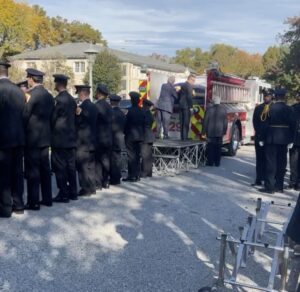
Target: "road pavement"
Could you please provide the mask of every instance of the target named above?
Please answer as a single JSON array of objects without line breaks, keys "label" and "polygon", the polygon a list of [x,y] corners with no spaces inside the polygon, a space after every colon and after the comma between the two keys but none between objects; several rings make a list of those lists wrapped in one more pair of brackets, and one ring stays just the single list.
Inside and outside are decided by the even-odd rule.
[{"label": "road pavement", "polygon": [[[255,213],[255,200],[259,197],[280,202],[292,202],[296,200],[297,192],[287,190],[284,194],[262,195],[249,185],[254,181],[255,167],[254,146],[243,146],[236,157],[224,157],[220,168],[203,167],[172,177],[156,177],[132,184],[128,183],[99,192],[94,196],[66,204],[55,204],[52,208],[44,207],[38,212],[28,211],[23,215],[15,215],[10,219],[0,219],[0,291],[46,291],[132,291],[198,291],[202,286],[211,286],[218,271],[219,243],[215,238],[222,232],[228,232],[238,237],[238,227],[245,224],[247,216]],[[270,256],[258,252],[249,266],[249,272],[244,271],[240,280],[262,285],[266,282]],[[271,218],[282,220],[285,214],[281,209],[271,213]]]}]

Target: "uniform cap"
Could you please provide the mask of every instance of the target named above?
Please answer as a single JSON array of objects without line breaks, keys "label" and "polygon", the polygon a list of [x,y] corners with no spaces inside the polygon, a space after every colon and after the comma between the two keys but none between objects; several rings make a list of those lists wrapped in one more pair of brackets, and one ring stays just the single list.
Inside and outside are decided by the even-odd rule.
[{"label": "uniform cap", "polygon": [[149,107],[153,106],[153,104],[150,100],[146,99],[143,101],[143,105],[145,106],[149,106]]},{"label": "uniform cap", "polygon": [[36,69],[31,68],[27,68],[29,69],[26,69],[27,75],[27,77],[37,76],[38,77],[42,77],[46,74],[45,73]]},{"label": "uniform cap", "polygon": [[118,102],[122,99],[119,95],[113,94],[109,96],[110,101],[113,101]]},{"label": "uniform cap", "polygon": [[54,81],[55,82],[59,82],[63,81],[64,82],[68,81],[69,77],[63,74],[55,74],[53,75]]},{"label": "uniform cap", "polygon": [[106,85],[102,84],[98,84],[97,87],[97,92],[101,93],[105,95],[109,95],[108,89],[107,89]]},{"label": "uniform cap", "polygon": [[92,88],[88,85],[76,85],[74,86],[76,90],[76,94],[78,94],[81,90],[85,89],[89,89]]},{"label": "uniform cap", "polygon": [[8,62],[4,60],[0,60],[0,66],[3,67],[7,68],[11,67],[10,63],[8,63]]},{"label": "uniform cap", "polygon": [[132,100],[134,100],[138,101],[140,99],[141,95],[139,92],[138,92],[133,91],[129,93],[129,95]]},{"label": "uniform cap", "polygon": [[23,86],[28,87],[28,81],[26,80],[24,81],[22,81],[15,84],[19,87]]},{"label": "uniform cap", "polygon": [[286,93],[286,90],[283,88],[276,88],[274,94],[275,94],[275,98],[281,98],[285,97]]}]

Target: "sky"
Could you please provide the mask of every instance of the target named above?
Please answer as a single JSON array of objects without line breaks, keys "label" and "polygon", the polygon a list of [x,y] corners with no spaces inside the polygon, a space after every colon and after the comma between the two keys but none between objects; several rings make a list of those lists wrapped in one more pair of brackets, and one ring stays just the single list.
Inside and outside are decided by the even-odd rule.
[{"label": "sky", "polygon": [[26,0],[30,4],[37,4],[43,7],[49,16],[60,16],[69,20],[77,20],[91,24],[95,28],[101,31],[108,44],[112,48],[145,55],[149,55],[155,52],[163,55],[174,56],[178,49],[199,47],[204,50],[208,50],[214,43],[226,43],[252,53],[264,53],[269,46],[279,44],[279,34],[284,32],[289,27],[283,22],[290,16],[300,16],[300,0],[173,0],[149,0],[145,1],[133,0],[70,0],[66,1],[56,0]]}]

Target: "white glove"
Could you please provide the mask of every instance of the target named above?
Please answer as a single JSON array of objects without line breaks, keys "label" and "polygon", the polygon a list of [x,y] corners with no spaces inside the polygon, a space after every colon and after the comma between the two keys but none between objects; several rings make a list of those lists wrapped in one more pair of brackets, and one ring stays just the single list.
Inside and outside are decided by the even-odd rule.
[{"label": "white glove", "polygon": [[259,146],[263,147],[264,146],[264,142],[263,141],[259,141]]},{"label": "white glove", "polygon": [[290,149],[292,149],[294,144],[293,143],[289,143],[291,144],[288,144],[287,148]]}]

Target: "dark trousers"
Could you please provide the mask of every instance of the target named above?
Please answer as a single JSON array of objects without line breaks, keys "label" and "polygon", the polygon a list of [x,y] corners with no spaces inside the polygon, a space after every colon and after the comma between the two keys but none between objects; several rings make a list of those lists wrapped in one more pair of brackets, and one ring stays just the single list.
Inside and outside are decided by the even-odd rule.
[{"label": "dark trousers", "polygon": [[23,147],[15,147],[17,148],[3,149],[0,150],[0,217],[11,217],[12,208],[19,209],[24,209],[23,196],[24,187],[23,176]]},{"label": "dark trousers", "polygon": [[255,141],[255,145],[256,161],[256,182],[260,182],[265,180],[265,146],[260,146],[258,141]]},{"label": "dark trousers", "polygon": [[180,116],[179,114],[180,122],[180,126],[181,140],[187,140],[188,138],[189,131],[190,125],[191,114],[189,109],[180,109]]},{"label": "dark trousers", "polygon": [[46,203],[52,202],[52,193],[51,174],[49,156],[49,147],[44,147],[42,148],[27,148],[25,152],[25,174],[27,179],[27,183],[28,205],[34,205],[39,204],[39,200],[40,196],[39,188],[41,187],[42,196],[42,200]]},{"label": "dark trousers", "polygon": [[169,133],[169,126],[171,117],[171,113],[165,111],[159,110],[157,110],[157,136],[160,136],[161,130],[163,127],[163,135],[165,138],[168,137]]},{"label": "dark trousers", "polygon": [[96,185],[97,187],[101,187],[109,182],[110,166],[110,158],[111,148],[109,147],[97,147],[95,155],[96,155],[96,171],[95,175]]},{"label": "dark trousers", "polygon": [[76,158],[76,165],[78,173],[79,180],[79,184],[82,190],[89,193],[92,193],[96,191],[95,180],[95,155],[94,151],[90,151],[79,149],[77,149]]},{"label": "dark trousers", "polygon": [[207,165],[211,166],[216,165],[214,166],[218,166],[220,165],[222,149],[222,137],[214,137],[212,138],[208,138],[207,141],[208,141],[207,148]]},{"label": "dark trousers", "polygon": [[141,177],[152,177],[152,167],[153,161],[152,148],[153,144],[151,143],[142,143],[141,148],[142,165],[141,168]]},{"label": "dark trousers", "polygon": [[69,198],[77,196],[77,190],[76,167],[76,149],[74,148],[66,149],[62,149],[54,148],[51,155],[52,169],[55,174],[56,178],[57,186],[59,190],[59,195],[64,198]]},{"label": "dark trousers", "polygon": [[110,183],[113,184],[119,184],[122,176],[121,173],[122,168],[122,164],[121,151],[119,150],[114,150],[111,152],[110,161]]},{"label": "dark trousers", "polygon": [[299,194],[298,199],[295,208],[290,221],[287,228],[287,234],[296,244],[300,244],[300,196]]},{"label": "dark trousers", "polygon": [[140,154],[141,142],[134,141],[130,141],[126,140],[125,142],[127,151],[128,159],[128,177],[133,178],[138,178],[140,174]]},{"label": "dark trousers", "polygon": [[274,191],[276,189],[283,190],[285,171],[286,173],[287,159],[287,145],[282,145],[266,144],[265,147],[266,168],[265,183],[265,188],[270,191]]},{"label": "dark trousers", "polygon": [[295,185],[300,183],[300,146],[294,146],[293,148],[289,150],[290,164],[290,174],[291,172],[290,178],[290,182]]}]

